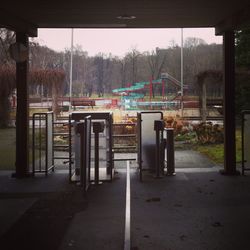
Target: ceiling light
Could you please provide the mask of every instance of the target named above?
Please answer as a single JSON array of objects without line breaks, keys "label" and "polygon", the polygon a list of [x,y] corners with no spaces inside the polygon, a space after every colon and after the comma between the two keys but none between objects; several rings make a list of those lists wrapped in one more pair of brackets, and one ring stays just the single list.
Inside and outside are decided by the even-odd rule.
[{"label": "ceiling light", "polygon": [[128,15],[124,14],[124,15],[117,16],[118,19],[125,20],[132,20],[136,18],[136,17],[132,15]]},{"label": "ceiling light", "polygon": [[107,24],[85,24],[81,25],[78,27],[76,28],[122,28],[127,27],[127,24],[123,23],[109,23]]}]

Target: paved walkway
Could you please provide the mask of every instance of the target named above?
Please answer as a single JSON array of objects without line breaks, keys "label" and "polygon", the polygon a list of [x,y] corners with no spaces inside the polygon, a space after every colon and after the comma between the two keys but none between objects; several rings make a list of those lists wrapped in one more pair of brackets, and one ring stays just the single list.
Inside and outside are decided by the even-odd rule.
[{"label": "paved walkway", "polygon": [[[185,157],[176,159],[176,165],[179,161],[179,166],[176,170],[176,176],[157,179],[144,172],[143,183],[139,182],[139,177],[135,164],[131,164],[131,249],[136,250],[155,249],[179,250],[186,249],[191,250],[216,249],[221,250],[242,249],[249,249],[248,243],[250,215],[250,175],[233,177],[223,176],[218,173],[219,168],[199,154],[189,152]],[[91,187],[85,199],[82,194],[81,188],[68,183],[68,174],[61,170],[51,174],[47,177],[39,177],[22,180],[18,180],[10,178],[9,172],[1,172],[0,177],[0,241],[1,249],[7,250],[26,249],[38,250],[99,249],[123,249],[124,233],[125,199],[126,175],[125,163],[120,162],[113,182]]]}]

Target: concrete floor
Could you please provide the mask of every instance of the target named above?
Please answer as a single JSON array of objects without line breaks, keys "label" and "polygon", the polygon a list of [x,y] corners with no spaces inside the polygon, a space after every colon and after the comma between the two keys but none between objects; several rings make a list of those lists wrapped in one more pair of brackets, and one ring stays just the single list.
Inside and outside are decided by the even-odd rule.
[{"label": "concrete floor", "polygon": [[[245,250],[249,249],[250,197],[250,173],[245,176],[223,176],[219,174],[220,167],[216,166],[201,155],[190,152],[184,157],[179,157],[179,166],[176,170],[176,176],[156,179],[147,173],[143,174],[143,183],[139,182],[139,177],[135,164],[131,164],[131,249],[136,250],[154,249],[181,250],[185,249],[196,250],[210,249],[227,250],[236,249]],[[113,182],[91,187],[86,198],[82,197],[80,188],[68,183],[68,175],[60,169],[46,177],[39,177],[22,180],[11,179],[9,172],[1,172],[0,177],[0,245],[7,249],[16,250],[13,244],[6,245],[6,239],[15,239],[19,221],[22,227],[26,222],[25,218],[36,218],[36,213],[41,214],[37,205],[44,196],[50,194],[68,194],[72,197],[68,200],[75,205],[72,209],[65,206],[65,210],[69,208],[70,214],[62,214],[68,218],[60,237],[50,237],[49,233],[53,234],[54,228],[49,225],[43,225],[46,231],[41,241],[34,243],[23,240],[19,245],[19,249],[44,249],[48,250],[89,249],[123,249],[124,233],[125,199],[126,174],[125,163],[118,162],[116,175]],[[29,226],[25,234],[35,234],[33,229],[41,227],[40,223]],[[51,217],[49,223],[56,223],[56,216],[52,216],[46,207],[46,215]],[[57,203],[58,196],[55,195],[53,202]],[[13,235],[7,236],[10,231]],[[41,234],[42,230],[36,230]],[[82,204],[82,199],[86,204]]]},{"label": "concrete floor", "polygon": [[250,187],[250,178],[241,176],[235,177],[222,176],[216,171],[199,171],[187,172],[183,169],[178,172],[175,177],[170,177],[158,180],[148,178],[142,183],[138,183],[137,179],[132,175],[132,246],[138,249],[170,249],[175,250],[190,249],[216,249],[220,250],[239,249],[249,249],[249,244],[248,240],[250,216],[248,212],[250,208],[250,194],[248,191]]}]

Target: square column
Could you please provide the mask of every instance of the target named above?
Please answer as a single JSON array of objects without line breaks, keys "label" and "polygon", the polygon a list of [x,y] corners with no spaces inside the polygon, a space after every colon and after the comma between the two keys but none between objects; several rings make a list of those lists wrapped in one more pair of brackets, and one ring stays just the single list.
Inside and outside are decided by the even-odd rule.
[{"label": "square column", "polygon": [[[23,62],[16,62],[16,76],[17,98],[16,124],[16,173],[12,176],[19,178],[27,177],[29,174],[29,115],[29,106],[28,97],[29,99],[28,90],[28,65],[29,61],[27,60]],[[28,35],[22,32],[16,32],[16,42],[24,45],[28,48],[29,44],[28,39]]]},{"label": "square column", "polygon": [[224,64],[223,62],[224,86],[224,125],[224,170],[221,171],[222,174],[229,175],[235,175],[240,173],[236,169],[236,161],[235,128],[235,40],[234,31],[230,30],[231,31],[225,31],[223,35],[223,58]]}]

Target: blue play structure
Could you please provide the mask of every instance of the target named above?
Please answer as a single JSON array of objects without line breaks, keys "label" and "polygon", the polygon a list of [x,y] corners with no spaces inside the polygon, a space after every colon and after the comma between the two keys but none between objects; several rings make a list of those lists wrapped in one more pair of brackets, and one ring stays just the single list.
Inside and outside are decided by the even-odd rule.
[{"label": "blue play structure", "polygon": [[[152,97],[153,89],[153,85],[157,84],[161,84],[162,86],[162,96],[164,100],[165,92],[165,88],[166,80],[168,80],[178,87],[180,87],[181,83],[176,79],[167,73],[163,73],[161,79],[159,79],[142,82],[138,82],[129,87],[113,89],[112,92],[114,95],[118,95],[121,96],[121,105],[127,110],[137,110],[144,109],[148,107],[156,107],[160,109],[175,109],[179,108],[180,104],[180,101],[174,98],[170,101],[151,101]],[[145,95],[145,90],[149,90],[150,101],[145,102],[143,99]]]}]

